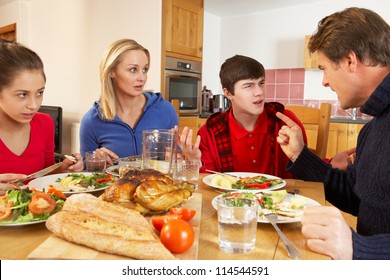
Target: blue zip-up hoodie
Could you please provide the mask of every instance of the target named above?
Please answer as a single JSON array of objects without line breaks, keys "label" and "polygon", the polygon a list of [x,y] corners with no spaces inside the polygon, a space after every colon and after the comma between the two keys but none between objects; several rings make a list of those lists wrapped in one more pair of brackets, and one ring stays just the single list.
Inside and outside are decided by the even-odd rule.
[{"label": "blue zip-up hoodie", "polygon": [[104,147],[116,153],[119,157],[123,157],[142,154],[142,131],[153,129],[170,129],[178,124],[178,118],[175,110],[171,103],[163,99],[161,93],[145,92],[144,94],[147,99],[143,114],[137,124],[133,128],[126,124],[116,115],[112,121],[104,120],[100,110],[100,102],[96,101],[93,106],[83,117],[80,128],[80,153],[84,156],[86,151],[93,151],[99,148]]}]

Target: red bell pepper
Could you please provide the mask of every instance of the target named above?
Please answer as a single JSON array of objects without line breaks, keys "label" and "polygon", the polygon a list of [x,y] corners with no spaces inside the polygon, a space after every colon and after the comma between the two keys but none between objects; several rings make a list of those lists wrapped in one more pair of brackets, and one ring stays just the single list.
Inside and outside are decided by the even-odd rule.
[{"label": "red bell pepper", "polygon": [[264,189],[270,186],[271,184],[271,182],[265,182],[263,183],[244,183],[244,186],[248,188],[253,188]]},{"label": "red bell pepper", "polygon": [[103,178],[96,180],[96,183],[100,183],[107,182],[111,181],[111,180],[113,176],[114,175],[108,174],[107,175],[107,176]]}]

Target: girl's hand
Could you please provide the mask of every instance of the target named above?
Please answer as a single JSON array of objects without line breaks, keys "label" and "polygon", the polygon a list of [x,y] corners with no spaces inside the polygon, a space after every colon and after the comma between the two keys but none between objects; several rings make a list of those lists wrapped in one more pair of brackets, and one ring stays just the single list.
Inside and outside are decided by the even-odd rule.
[{"label": "girl's hand", "polygon": [[6,191],[15,188],[8,182],[12,182],[12,181],[25,179],[28,176],[24,174],[17,174],[9,173],[7,174],[0,174],[0,196],[1,196],[5,195]]}]

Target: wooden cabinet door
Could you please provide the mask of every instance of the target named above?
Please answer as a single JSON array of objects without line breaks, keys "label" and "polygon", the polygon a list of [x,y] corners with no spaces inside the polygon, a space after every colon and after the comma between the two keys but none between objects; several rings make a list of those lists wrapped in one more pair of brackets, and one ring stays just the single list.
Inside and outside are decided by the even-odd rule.
[{"label": "wooden cabinet door", "polygon": [[330,123],[329,136],[328,141],[327,154],[327,158],[332,158],[336,154],[351,148],[356,147],[358,135],[360,131],[364,124],[346,123]]},{"label": "wooden cabinet door", "polygon": [[307,47],[311,36],[310,35],[306,35],[308,36],[305,36],[304,53],[304,68],[309,69],[318,69],[318,63],[317,52],[311,53],[309,51]]},{"label": "wooden cabinet door", "polygon": [[163,13],[163,39],[165,39],[165,51],[168,56],[177,56],[190,59],[196,57],[202,59],[203,31],[204,5],[203,0],[164,0]]}]

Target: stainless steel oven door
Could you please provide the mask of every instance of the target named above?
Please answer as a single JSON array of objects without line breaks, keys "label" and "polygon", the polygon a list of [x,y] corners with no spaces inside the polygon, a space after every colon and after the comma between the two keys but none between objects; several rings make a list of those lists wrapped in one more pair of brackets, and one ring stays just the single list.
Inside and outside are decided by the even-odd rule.
[{"label": "stainless steel oven door", "polygon": [[180,115],[199,115],[200,113],[201,82],[201,74],[197,73],[188,72],[172,70],[165,70],[165,92],[170,102],[173,99],[180,99]]}]

